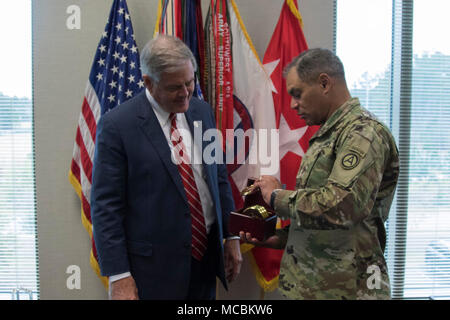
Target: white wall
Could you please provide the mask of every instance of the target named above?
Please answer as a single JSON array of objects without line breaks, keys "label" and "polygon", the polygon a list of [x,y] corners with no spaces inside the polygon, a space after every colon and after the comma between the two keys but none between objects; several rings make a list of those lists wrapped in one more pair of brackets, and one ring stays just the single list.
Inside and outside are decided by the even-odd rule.
[{"label": "white wall", "polygon": [[[77,123],[85,88],[94,54],[109,13],[111,0],[38,0],[33,2],[33,56],[35,139],[39,261],[41,299],[107,299],[106,291],[89,264],[90,243],[88,234],[82,225],[80,203],[68,180],[68,175]],[[235,0],[257,51],[262,58],[279,16],[283,0]],[[333,0],[300,0],[299,6],[304,20],[304,32],[310,47],[322,46],[333,49]],[[139,50],[152,35],[156,17],[157,0],[127,0]],[[246,258],[241,275],[236,283],[232,284],[229,293],[219,289],[219,299],[259,299],[260,291]],[[67,277],[66,270],[69,265],[78,265],[81,270],[81,289],[69,290],[66,286]],[[81,10],[81,29],[70,30],[66,29],[67,9],[71,5],[78,5]],[[266,294],[266,298],[277,299],[281,297],[277,292]],[[206,12],[210,1],[202,0],[203,11]]]}]

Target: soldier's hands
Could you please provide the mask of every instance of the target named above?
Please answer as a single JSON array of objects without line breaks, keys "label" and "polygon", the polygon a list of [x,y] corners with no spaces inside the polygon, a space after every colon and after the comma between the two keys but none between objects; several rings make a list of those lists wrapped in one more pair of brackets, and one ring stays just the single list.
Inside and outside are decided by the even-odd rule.
[{"label": "soldier's hands", "polygon": [[270,204],[270,200],[272,192],[275,189],[281,189],[282,187],[281,183],[275,177],[271,176],[264,175],[259,178],[259,179],[255,181],[254,185],[260,188],[264,201],[268,204]]},{"label": "soldier's hands", "polygon": [[249,232],[245,233],[244,231],[240,231],[240,233],[241,241],[252,244],[259,247],[263,247],[275,249],[283,249],[283,245],[279,236],[275,235],[268,238],[264,241],[260,241],[256,238],[252,237],[252,236]]},{"label": "soldier's hands", "polygon": [[[271,176],[264,175],[254,182],[254,186],[260,188],[263,198],[266,203],[270,205],[271,195],[274,189],[281,189],[282,187],[281,183],[275,177]],[[272,236],[268,238],[264,241],[260,241],[256,238],[252,237],[250,233],[246,233],[242,230],[239,235],[240,235],[241,241],[252,244],[256,246],[278,249],[284,248],[281,243],[281,239],[276,235]]]},{"label": "soldier's hands", "polygon": [[138,291],[133,277],[130,276],[125,278],[112,282],[110,286],[111,286],[110,291],[110,296],[111,300],[139,300],[138,295]]}]

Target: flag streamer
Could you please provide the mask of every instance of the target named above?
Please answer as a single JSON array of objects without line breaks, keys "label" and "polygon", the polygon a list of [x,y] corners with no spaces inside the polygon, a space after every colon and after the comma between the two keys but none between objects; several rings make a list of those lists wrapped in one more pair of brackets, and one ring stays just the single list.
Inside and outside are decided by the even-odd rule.
[{"label": "flag streamer", "polygon": [[[215,110],[218,127],[224,128],[224,117],[229,112],[233,111],[233,130],[255,130],[256,134],[250,136],[250,141],[241,143],[227,140],[227,152],[234,152],[236,161],[237,156],[243,154],[246,159],[245,163],[238,163],[228,164],[229,179],[237,209],[243,206],[243,201],[239,191],[246,187],[247,179],[261,176],[261,164],[258,158],[258,163],[250,163],[248,158],[250,153],[257,148],[258,130],[263,129],[276,129],[275,112],[272,95],[272,85],[269,76],[257,54],[240,14],[236,4],[233,0],[221,1],[212,0],[205,28],[207,35],[207,49],[206,64],[208,68],[207,86],[208,90],[207,94]],[[217,71],[224,59],[220,54],[228,40],[220,32],[229,30],[232,41],[231,50],[233,82],[233,105],[224,103],[220,104],[221,93],[224,76]],[[270,279],[266,281],[265,275],[259,267],[259,260],[263,257],[254,255],[254,246],[247,244],[241,244],[241,253],[248,253],[257,281],[266,292],[276,288],[277,280]]]},{"label": "flag streamer", "polygon": [[201,0],[161,0],[158,4],[158,12],[154,32],[154,37],[158,34],[164,34],[178,37],[181,40],[189,47],[196,59],[198,67],[196,73],[196,84],[194,92],[194,96],[204,101],[203,91],[204,93],[204,71],[205,65],[204,58],[205,54],[204,35],[202,14],[201,7]]}]

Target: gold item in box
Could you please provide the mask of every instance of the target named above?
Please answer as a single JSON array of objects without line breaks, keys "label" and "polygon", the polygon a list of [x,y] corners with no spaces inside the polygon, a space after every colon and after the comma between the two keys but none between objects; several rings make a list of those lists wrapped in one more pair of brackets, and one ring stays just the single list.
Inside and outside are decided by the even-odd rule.
[{"label": "gold item in box", "polygon": [[241,191],[241,196],[246,196],[251,194],[259,188],[253,184],[249,186],[248,186]]},{"label": "gold item in box", "polygon": [[269,213],[266,208],[260,205],[254,205],[252,206],[247,208],[242,212],[245,214],[254,217],[254,218],[263,219],[263,220],[269,217],[270,214]]},{"label": "gold item in box", "polygon": [[244,203],[243,207],[235,211],[230,212],[229,225],[229,230],[230,234],[237,235],[242,231],[250,234],[259,241],[263,241],[271,236],[275,233],[277,218],[277,216],[265,202],[262,196],[260,188],[254,184],[258,179],[248,179],[246,188],[240,194],[244,197]]}]

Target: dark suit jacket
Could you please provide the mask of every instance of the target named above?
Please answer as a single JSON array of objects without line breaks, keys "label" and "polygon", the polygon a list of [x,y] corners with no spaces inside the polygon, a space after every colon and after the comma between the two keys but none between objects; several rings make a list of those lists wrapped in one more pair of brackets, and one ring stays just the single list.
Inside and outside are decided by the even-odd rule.
[{"label": "dark suit jacket", "polygon": [[[183,299],[187,294],[191,264],[191,218],[183,185],[177,167],[171,160],[170,148],[151,105],[143,91],[135,97],[105,114],[100,120],[97,129],[91,199],[91,208],[93,227],[93,233],[102,275],[107,276],[130,271],[135,278],[138,288],[143,288],[145,278],[145,297],[149,299]],[[212,249],[217,258],[215,264],[216,274],[226,288],[224,272],[223,239],[228,236],[228,214],[234,207],[225,164],[203,164],[206,175],[206,181],[213,199],[216,217],[215,237]],[[214,117],[210,105],[192,97],[188,111],[184,114],[193,134],[193,121],[201,121],[203,131],[215,127]],[[202,150],[206,147],[204,141]]]}]

